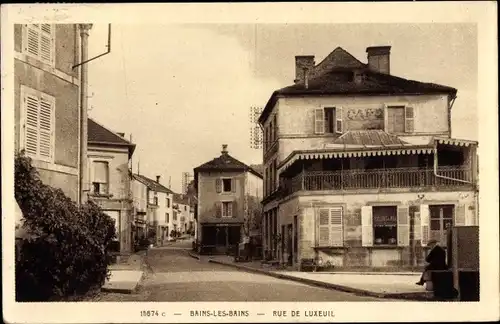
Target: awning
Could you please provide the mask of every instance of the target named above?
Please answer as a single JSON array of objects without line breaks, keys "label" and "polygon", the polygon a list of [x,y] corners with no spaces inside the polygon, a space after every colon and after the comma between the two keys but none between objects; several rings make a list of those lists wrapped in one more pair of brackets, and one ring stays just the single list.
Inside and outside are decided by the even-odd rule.
[{"label": "awning", "polygon": [[385,147],[384,148],[378,147],[369,148],[365,147],[363,150],[352,148],[347,149],[349,150],[334,150],[298,151],[292,152],[282,165],[278,169],[278,173],[282,172],[292,165],[298,160],[325,159],[357,157],[377,156],[400,155],[423,154],[432,154],[434,149],[430,146],[412,146],[410,147],[402,147],[398,148],[394,147],[393,148]]},{"label": "awning", "polygon": [[468,147],[471,145],[476,145],[479,143],[476,141],[465,140],[459,139],[450,138],[438,137],[434,137],[433,140],[439,144]]}]

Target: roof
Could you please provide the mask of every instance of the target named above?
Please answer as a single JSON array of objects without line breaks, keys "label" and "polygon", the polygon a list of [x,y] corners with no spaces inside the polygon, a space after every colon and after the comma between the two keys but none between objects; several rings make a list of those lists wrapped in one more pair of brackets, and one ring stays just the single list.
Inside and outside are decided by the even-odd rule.
[{"label": "roof", "polygon": [[255,170],[251,167],[233,157],[227,153],[223,153],[218,157],[199,166],[194,169],[195,174],[202,171],[247,171],[252,173],[261,178],[262,178],[262,174]]},{"label": "roof", "polygon": [[[267,103],[259,119],[259,123],[263,123],[276,103],[279,97],[319,95],[410,95],[433,94],[443,94],[456,95],[457,89],[447,86],[431,83],[427,83],[403,78],[370,70],[367,64],[362,63],[342,48],[338,47],[325,58],[322,62],[315,66],[309,74],[308,87],[306,88],[304,82],[297,83],[274,91]],[[346,73],[360,72],[363,76],[356,81]]]},{"label": "roof", "polygon": [[332,143],[336,144],[340,144],[350,146],[361,146],[365,147],[384,146],[399,146],[412,145],[407,142],[402,140],[398,137],[394,135],[388,133],[382,130],[360,130],[356,131],[349,131],[340,136]]},{"label": "roof", "polygon": [[158,192],[162,192],[166,193],[173,194],[174,192],[161,184],[143,175],[135,174],[131,176],[136,180],[142,183],[148,187],[148,189]]},{"label": "roof", "polygon": [[129,157],[133,154],[136,145],[125,139],[121,136],[93,120],[89,118],[88,121],[88,144],[100,145],[123,146],[128,147],[129,151]]},{"label": "roof", "polygon": [[257,172],[258,172],[262,177],[263,173],[264,168],[262,164],[251,164],[250,167]]}]

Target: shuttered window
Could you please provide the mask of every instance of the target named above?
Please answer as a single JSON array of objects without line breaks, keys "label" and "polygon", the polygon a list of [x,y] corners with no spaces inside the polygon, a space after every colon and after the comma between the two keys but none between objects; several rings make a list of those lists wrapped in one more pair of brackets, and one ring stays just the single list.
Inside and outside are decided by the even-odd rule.
[{"label": "shuttered window", "polygon": [[222,202],[221,206],[222,206],[221,216],[224,218],[232,218],[234,214],[233,211],[233,206],[236,204],[233,202]]},{"label": "shuttered window", "polygon": [[403,133],[405,130],[405,106],[397,107],[392,106],[387,108],[387,132],[392,133]]},{"label": "shuttered window", "polygon": [[409,208],[406,206],[399,206],[397,210],[397,230],[398,246],[406,247],[409,246],[410,236],[410,223]]},{"label": "shuttered window", "polygon": [[430,229],[429,226],[430,220],[429,205],[423,204],[421,205],[420,206],[420,214],[421,234],[421,244],[422,246],[426,246],[429,240],[430,233]]},{"label": "shuttered window", "polygon": [[24,52],[29,55],[36,58],[45,63],[52,64],[54,63],[55,41],[55,26],[50,24],[28,24],[24,26]]},{"label": "shuttered window", "polygon": [[[95,194],[108,194],[109,190],[109,167],[108,162],[100,161],[94,161],[93,164],[93,180],[92,178],[93,192]],[[158,199],[156,196],[154,198]],[[154,202],[157,204],[157,201]]]},{"label": "shuttered window", "polygon": [[343,246],[343,211],[342,207],[334,207],[332,208],[320,208],[318,211],[318,234],[317,238],[318,246],[328,246],[339,247]]},{"label": "shuttered window", "polygon": [[317,108],[316,110],[315,108],[314,122],[314,126],[315,134],[324,134],[325,124],[324,109],[322,108]]},{"label": "shuttered window", "polygon": [[414,132],[414,108],[412,107],[405,107],[405,132],[410,133]]},{"label": "shuttered window", "polygon": [[373,220],[372,207],[370,206],[363,206],[361,209],[361,213],[362,235],[362,246],[366,247],[373,246],[373,235],[374,237],[373,228]]},{"label": "shuttered window", "polygon": [[24,149],[27,155],[35,159],[52,162],[54,153],[54,119],[55,101],[54,97],[48,95],[24,86],[21,86],[21,98],[23,106],[21,120],[21,139],[20,143],[21,149]]},{"label": "shuttered window", "polygon": [[342,134],[344,130],[343,123],[343,108],[341,107],[337,107],[335,117],[336,115],[336,133],[341,134]]}]

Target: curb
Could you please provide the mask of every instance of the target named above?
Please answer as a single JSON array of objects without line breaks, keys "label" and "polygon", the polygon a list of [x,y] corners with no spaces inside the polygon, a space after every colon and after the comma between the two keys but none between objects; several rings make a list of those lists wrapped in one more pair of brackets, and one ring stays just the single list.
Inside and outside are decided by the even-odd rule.
[{"label": "curb", "polygon": [[188,255],[193,258],[199,260],[201,260],[201,257],[198,255],[190,251],[188,251]]},{"label": "curb", "polygon": [[378,293],[370,291],[337,284],[327,283],[320,281],[292,276],[268,271],[249,267],[241,265],[237,265],[221,261],[210,259],[209,262],[244,270],[250,272],[271,276],[276,278],[294,281],[313,286],[345,292],[352,293],[361,296],[365,296],[388,299],[397,299],[427,301],[433,300],[428,298],[426,293]]}]

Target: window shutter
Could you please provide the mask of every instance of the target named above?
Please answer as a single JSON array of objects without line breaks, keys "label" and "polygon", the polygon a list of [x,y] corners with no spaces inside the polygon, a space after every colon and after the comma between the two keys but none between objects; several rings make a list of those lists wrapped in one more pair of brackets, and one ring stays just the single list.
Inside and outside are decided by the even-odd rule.
[{"label": "window shutter", "polygon": [[373,245],[373,224],[372,207],[370,206],[363,206],[361,209],[361,214],[362,236],[362,246],[368,247]]},{"label": "window shutter", "polygon": [[236,186],[238,182],[237,179],[231,179],[231,191],[234,193],[236,193]]},{"label": "window shutter", "polygon": [[420,206],[420,215],[421,235],[421,244],[422,246],[426,246],[429,240],[430,230],[430,226],[429,228],[430,223],[429,206],[425,204],[421,205]]},{"label": "window shutter", "polygon": [[319,246],[329,246],[330,244],[330,216],[329,209],[323,209],[323,208],[318,210],[319,212],[319,229],[318,227],[319,238],[318,242]]},{"label": "window shutter", "polygon": [[222,181],[219,177],[218,179],[217,177],[215,185],[216,187],[216,191],[217,193],[221,193]]},{"label": "window shutter", "polygon": [[41,59],[48,62],[52,62],[53,60],[53,33],[54,35],[53,26],[50,24],[41,24],[40,41],[40,55]]},{"label": "window shutter", "polygon": [[414,215],[414,224],[413,228],[414,234],[414,240],[421,240],[422,238],[422,233],[420,212],[415,212]]},{"label": "window shutter", "polygon": [[412,107],[405,107],[405,132],[411,133],[414,132],[414,108]]},{"label": "window shutter", "polygon": [[230,214],[232,218],[236,218],[238,213],[237,212],[237,203],[238,202],[234,201],[230,204],[229,203],[230,209]]},{"label": "window shutter", "polygon": [[339,247],[343,246],[343,211],[342,207],[336,207],[330,209],[330,245],[332,246]]},{"label": "window shutter", "polygon": [[221,202],[215,202],[214,205],[215,213],[215,217],[217,218],[221,218],[222,216],[222,206]]},{"label": "window shutter", "polygon": [[38,97],[34,95],[25,92],[24,102],[25,106],[25,121],[24,128],[25,126],[24,137],[25,142],[24,147],[27,153],[33,155],[38,155],[39,147],[39,114],[38,114],[40,102]]},{"label": "window shutter", "polygon": [[344,130],[343,129],[343,108],[341,107],[337,107],[336,110],[336,133],[342,134]]},{"label": "window shutter", "polygon": [[27,24],[29,25],[25,25],[26,31],[26,41],[25,48],[26,52],[35,56],[39,56],[40,54],[40,34],[39,25],[37,24]]},{"label": "window shutter", "polygon": [[325,119],[324,113],[324,109],[322,108],[318,108],[316,109],[315,110],[315,134],[324,134],[325,126],[325,122],[324,117]]},{"label": "window shutter", "polygon": [[466,224],[466,210],[465,205],[457,205],[455,209],[455,213],[454,226],[465,226]]},{"label": "window shutter", "polygon": [[109,182],[108,181],[108,164],[109,163],[105,162],[96,161],[95,163],[94,161],[94,179],[93,177],[94,182],[105,183]]},{"label": "window shutter", "polygon": [[39,135],[40,143],[39,141],[40,156],[49,159],[53,159],[53,149],[54,145],[53,141],[54,137],[54,99],[42,94],[40,102],[39,127]]},{"label": "window shutter", "polygon": [[409,208],[405,206],[406,207],[398,207],[397,212],[397,228],[398,246],[402,246],[405,247],[409,245],[409,236],[410,232],[409,227]]}]

